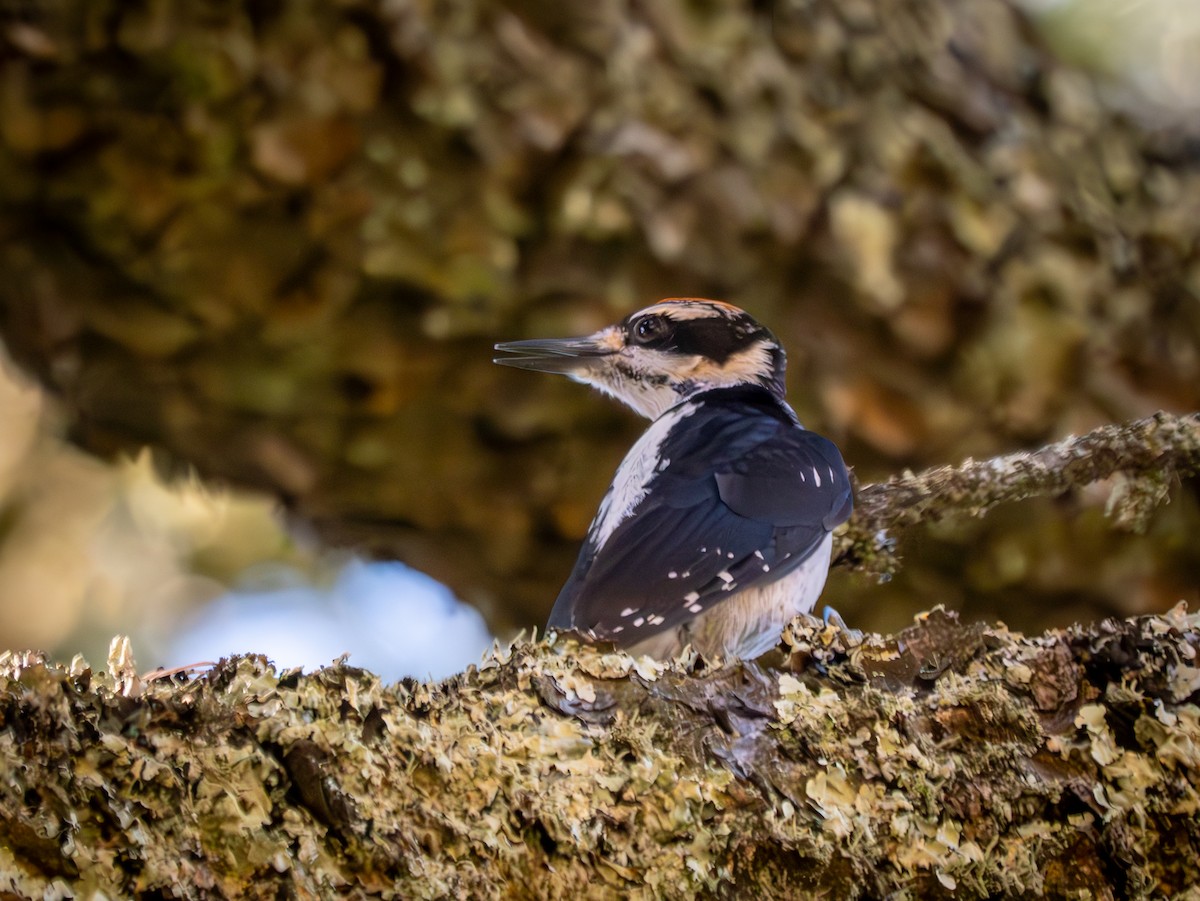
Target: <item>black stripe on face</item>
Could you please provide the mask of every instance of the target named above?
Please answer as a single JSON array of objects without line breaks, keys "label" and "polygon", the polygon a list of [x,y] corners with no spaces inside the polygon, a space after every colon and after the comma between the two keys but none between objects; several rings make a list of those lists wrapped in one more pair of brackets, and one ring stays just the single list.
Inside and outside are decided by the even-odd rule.
[{"label": "black stripe on face", "polygon": [[686,320],[675,324],[674,337],[669,349],[683,354],[701,356],[721,364],[725,363],[731,356],[763,338],[770,340],[770,332],[746,315],[731,319],[719,317]]},{"label": "black stripe on face", "polygon": [[687,355],[702,356],[722,365],[734,354],[763,339],[776,343],[770,332],[746,314],[730,317],[718,315],[690,319],[674,320],[665,312],[643,316],[635,315],[626,322],[626,340],[628,344]]}]

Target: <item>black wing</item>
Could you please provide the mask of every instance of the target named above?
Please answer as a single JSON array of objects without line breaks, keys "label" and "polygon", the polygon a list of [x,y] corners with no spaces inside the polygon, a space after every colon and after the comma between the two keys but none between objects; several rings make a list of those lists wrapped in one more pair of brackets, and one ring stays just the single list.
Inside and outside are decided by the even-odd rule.
[{"label": "black wing", "polygon": [[659,455],[671,462],[657,477],[652,490],[599,548],[590,533],[572,574],[557,599],[548,625],[630,644],[680,624],[745,588],[779,579],[805,560],[836,525],[848,518],[852,507],[849,479],[840,454],[831,442],[798,426],[767,393],[751,402],[742,397],[715,392],[663,442]]}]

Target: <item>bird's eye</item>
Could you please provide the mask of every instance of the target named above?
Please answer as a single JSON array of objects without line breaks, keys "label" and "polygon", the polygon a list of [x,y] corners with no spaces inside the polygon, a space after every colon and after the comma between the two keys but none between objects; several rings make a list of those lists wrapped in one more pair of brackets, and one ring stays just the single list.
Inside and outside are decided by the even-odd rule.
[{"label": "bird's eye", "polygon": [[635,324],[633,337],[639,343],[647,343],[663,335],[666,331],[667,325],[661,316],[653,315],[641,319]]}]

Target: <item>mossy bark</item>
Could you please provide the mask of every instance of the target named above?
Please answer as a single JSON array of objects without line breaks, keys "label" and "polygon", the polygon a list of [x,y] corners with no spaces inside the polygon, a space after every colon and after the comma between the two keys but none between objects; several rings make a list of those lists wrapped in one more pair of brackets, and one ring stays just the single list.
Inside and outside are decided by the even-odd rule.
[{"label": "mossy bark", "polygon": [[376,897],[421,898],[1191,898],[1200,879],[1200,619],[1179,609],[1165,616],[1107,622],[1026,638],[998,626],[966,625],[937,610],[900,634],[852,642],[834,628],[799,620],[786,630],[778,648],[756,662],[727,665],[691,658],[664,665],[565,641],[516,644],[444,683],[385,685],[369,673],[345,666],[279,674],[260,658],[228,659],[192,682],[138,679],[128,656],[113,658],[108,675],[15,653],[0,658],[0,892],[6,897],[148,896],[181,898]]}]

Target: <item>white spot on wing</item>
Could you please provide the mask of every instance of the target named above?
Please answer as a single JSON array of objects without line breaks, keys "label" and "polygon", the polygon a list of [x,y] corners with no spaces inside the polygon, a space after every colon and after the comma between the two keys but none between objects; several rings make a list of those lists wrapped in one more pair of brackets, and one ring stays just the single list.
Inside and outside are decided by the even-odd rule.
[{"label": "white spot on wing", "polygon": [[639,628],[643,626],[645,622],[645,617],[637,617],[633,622],[634,627],[638,627]]},{"label": "white spot on wing", "polygon": [[684,597],[684,604],[687,605],[693,603],[699,599],[699,593],[695,591],[692,591],[687,593]]},{"label": "white spot on wing", "polygon": [[667,578],[672,580],[678,578],[678,573],[673,570],[668,572]]},{"label": "white spot on wing", "polygon": [[756,657],[778,643],[780,630],[797,614],[811,611],[825,582],[828,571],[832,538],[827,535],[810,556],[789,574],[762,585],[750,586],[735,594],[722,596],[717,604],[706,603],[704,611],[689,622],[688,638],[698,650],[748,658]]},{"label": "white spot on wing", "polygon": [[628,617],[632,615],[637,612],[638,608],[627,607],[621,611],[620,615],[623,617]]},{"label": "white spot on wing", "polygon": [[688,608],[690,612],[695,613],[700,613],[703,608],[699,603],[695,603],[697,604],[693,604]]},{"label": "white spot on wing", "polygon": [[733,576],[727,571],[722,571],[717,573],[717,577],[727,584],[733,582]]}]

